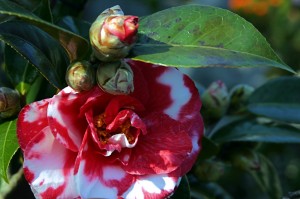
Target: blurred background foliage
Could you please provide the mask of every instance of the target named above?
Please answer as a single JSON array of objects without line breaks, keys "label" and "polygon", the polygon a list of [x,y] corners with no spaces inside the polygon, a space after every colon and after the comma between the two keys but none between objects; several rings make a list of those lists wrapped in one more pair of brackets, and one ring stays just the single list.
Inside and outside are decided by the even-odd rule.
[{"label": "blurred background foliage", "polygon": [[[227,142],[223,144],[216,144],[205,138],[203,142],[203,150],[193,171],[188,176],[190,183],[192,198],[213,199],[272,199],[283,198],[284,194],[288,198],[297,198],[288,193],[300,189],[300,159],[299,155],[300,145],[291,143],[285,144],[250,142]],[[116,4],[120,5],[125,13],[142,17],[170,7],[188,4],[198,4],[215,6],[231,10],[252,23],[266,38],[281,59],[296,71],[300,71],[300,0],[163,0],[132,0],[128,1],[120,0],[109,0],[105,1],[93,0],[52,0],[50,7],[53,17],[46,14],[45,10],[41,10],[39,5],[46,1],[34,0],[9,0],[21,5],[46,20],[66,28],[70,21],[64,16],[72,16],[76,18],[85,20],[86,22],[73,20],[72,23],[80,23],[86,25],[94,20],[101,11]],[[201,93],[214,81],[221,80],[230,89],[239,84],[247,84],[256,88],[275,77],[289,75],[286,71],[272,68],[233,69],[229,68],[202,68],[198,69],[181,69],[192,77],[197,84]],[[25,198],[31,198],[32,194],[24,178],[23,183],[18,185],[15,192],[8,194],[7,198],[17,198],[21,195]],[[48,93],[38,93],[36,99],[42,99],[55,93],[55,89],[51,88],[42,77],[36,77],[40,85],[49,87]],[[17,173],[19,165],[19,156],[14,157],[12,165],[17,165],[11,168],[12,173]],[[88,33],[81,30],[71,30],[87,38]],[[1,82],[9,82],[5,77],[1,77]],[[5,192],[5,186],[1,186],[1,192]],[[0,19],[4,21],[5,16],[0,15]],[[4,59],[0,55],[0,64]],[[4,50],[2,45],[0,51]],[[271,186],[280,186],[280,188]],[[278,176],[273,173],[277,172]]]}]

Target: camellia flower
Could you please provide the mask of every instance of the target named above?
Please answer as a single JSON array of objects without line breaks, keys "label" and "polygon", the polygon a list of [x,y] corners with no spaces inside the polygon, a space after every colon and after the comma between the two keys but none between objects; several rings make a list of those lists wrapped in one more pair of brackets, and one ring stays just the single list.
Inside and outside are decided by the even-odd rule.
[{"label": "camellia flower", "polygon": [[98,59],[106,62],[115,61],[125,57],[133,46],[137,38],[136,34],[138,30],[138,17],[127,15],[125,17],[123,12],[119,6],[115,6],[102,12],[93,23],[90,29],[89,33],[90,37],[90,41],[93,48],[94,56]]},{"label": "camellia flower", "polygon": [[180,182],[181,177],[189,171],[193,165],[201,148],[200,143],[203,131],[203,124],[200,112],[201,103],[198,92],[191,79],[176,69],[127,60],[134,74],[134,92],[128,95],[113,95],[105,92],[97,86],[88,91],[78,93],[67,87],[51,98],[30,104],[24,107],[20,113],[17,125],[18,138],[20,146],[24,153],[24,174],[37,198],[139,198],[166,198],[172,194]]}]

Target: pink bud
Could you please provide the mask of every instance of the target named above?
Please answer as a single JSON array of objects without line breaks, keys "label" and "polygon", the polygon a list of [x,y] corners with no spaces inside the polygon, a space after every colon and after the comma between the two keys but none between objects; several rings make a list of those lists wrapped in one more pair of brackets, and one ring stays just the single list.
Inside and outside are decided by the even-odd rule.
[{"label": "pink bud", "polygon": [[138,24],[138,17],[134,16],[124,16],[123,12],[119,6],[115,6],[102,12],[95,21],[92,25],[90,29],[90,41],[93,48],[94,56],[98,59],[102,61],[108,62],[113,61],[124,58],[128,54],[130,50],[133,46],[137,38]]}]

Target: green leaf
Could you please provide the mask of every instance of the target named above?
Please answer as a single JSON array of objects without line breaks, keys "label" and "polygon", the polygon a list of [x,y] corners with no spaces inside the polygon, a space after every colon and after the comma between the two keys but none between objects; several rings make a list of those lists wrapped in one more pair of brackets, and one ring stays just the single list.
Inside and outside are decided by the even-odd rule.
[{"label": "green leaf", "polygon": [[51,14],[50,4],[49,0],[40,0],[38,5],[37,9],[34,10],[34,13],[42,19],[47,21],[51,23],[53,22],[52,13]]},{"label": "green leaf", "polygon": [[182,178],[179,186],[173,195],[172,195],[171,199],[189,199],[191,198],[190,193],[190,188],[187,176],[183,176]]},{"label": "green leaf", "polygon": [[277,120],[294,123],[300,123],[300,77],[282,77],[270,81],[254,91],[254,93],[250,96],[248,106],[249,111],[255,114],[265,116]]},{"label": "green leaf", "polygon": [[275,67],[294,72],[291,68],[282,62],[274,52],[264,37],[251,24],[232,12],[219,8],[196,5],[187,5],[176,7],[161,11],[146,17],[140,21],[139,32],[139,39],[132,51],[132,59],[174,67],[209,67],[213,66],[234,67],[255,67],[262,66]]},{"label": "green leaf", "polygon": [[11,21],[0,24],[0,40],[2,40],[7,44],[12,47],[20,54],[23,56],[43,74],[48,81],[58,88],[63,88],[65,85],[64,78],[66,69],[68,65],[66,56],[64,51],[56,40],[55,40],[46,33],[42,31],[38,28],[32,25],[17,21]]},{"label": "green leaf", "polygon": [[84,58],[86,55],[89,45],[88,41],[78,35],[71,32],[53,24],[43,20],[35,15],[29,11],[23,8],[12,2],[5,0],[0,0],[0,14],[17,17],[40,28],[49,34],[57,40],[58,40],[68,53],[69,57],[71,61]]},{"label": "green leaf", "polygon": [[58,19],[62,18],[64,16],[72,16],[76,17],[81,14],[82,10],[84,10],[85,6],[85,5],[88,0],[62,0],[58,1],[52,1],[52,5],[54,5],[52,9],[53,14],[57,20]]},{"label": "green leaf", "polygon": [[11,1],[26,9],[31,12],[32,12],[42,19],[48,21],[48,22],[52,22],[52,16],[50,8],[49,0],[9,0]]},{"label": "green leaf", "polygon": [[3,179],[7,182],[8,182],[7,171],[10,161],[12,157],[15,153],[19,147],[16,135],[16,120],[12,121],[5,122],[0,124],[0,174]]},{"label": "green leaf", "polygon": [[213,134],[214,135],[210,138],[214,141],[218,143],[228,142],[235,141],[246,141],[261,142],[284,143],[300,143],[300,130],[294,127],[286,125],[275,125],[259,123],[254,119],[244,119],[246,120],[241,120],[230,124],[221,128]]},{"label": "green leaf", "polygon": [[270,199],[281,198],[282,196],[282,192],[280,183],[277,171],[276,170],[272,163],[265,157],[263,155],[252,150],[246,150],[241,150],[235,153],[234,155],[234,159],[232,159],[233,166],[234,166],[247,172],[252,175],[257,184],[261,189],[264,193],[268,194]]},{"label": "green leaf", "polygon": [[202,161],[207,159],[213,156],[218,154],[219,150],[219,147],[211,140],[205,136],[203,137],[202,138],[202,145],[200,153],[198,156],[198,161]]},{"label": "green leaf", "polygon": [[10,1],[16,4],[17,4],[22,7],[29,11],[35,11],[33,10],[37,9],[38,5],[40,4],[40,0],[8,0]]},{"label": "green leaf", "polygon": [[219,130],[224,127],[230,125],[230,124],[241,120],[246,118],[248,116],[246,115],[226,115],[224,116],[215,124],[211,130],[207,130],[208,132],[207,131],[207,136],[210,138]]},{"label": "green leaf", "polygon": [[58,25],[63,28],[68,30],[78,35],[79,35],[88,40],[89,38],[89,29],[91,25],[91,24],[85,21],[74,18],[70,16],[65,16],[67,17],[64,17],[59,21],[57,25]]},{"label": "green leaf", "polygon": [[30,85],[30,89],[29,90],[27,94],[26,92],[26,104],[29,104],[35,101],[36,101],[37,96],[41,89],[42,88],[43,88],[43,92],[45,89],[45,87],[42,87],[42,83],[43,83],[44,78],[42,76],[38,76],[34,82]]},{"label": "green leaf", "polygon": [[190,183],[191,189],[191,196],[192,194],[193,198],[202,199],[233,199],[233,197],[225,190],[219,185],[216,183],[212,182],[208,183],[200,182]]},{"label": "green leaf", "polygon": [[8,78],[4,70],[0,67],[0,87],[10,87],[12,86],[11,83]]},{"label": "green leaf", "polygon": [[32,66],[22,57],[14,50],[11,47],[7,46],[5,48],[5,72],[6,72],[15,88],[18,90],[21,95],[25,95],[29,90],[30,89],[30,85],[32,84],[39,74],[37,70]]}]

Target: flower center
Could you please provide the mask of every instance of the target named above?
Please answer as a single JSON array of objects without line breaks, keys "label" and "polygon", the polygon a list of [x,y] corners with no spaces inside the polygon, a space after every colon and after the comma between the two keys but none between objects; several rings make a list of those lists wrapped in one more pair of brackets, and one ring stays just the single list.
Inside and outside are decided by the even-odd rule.
[{"label": "flower center", "polygon": [[94,124],[97,130],[98,137],[101,142],[106,143],[108,142],[108,139],[114,135],[119,134],[124,134],[130,144],[134,143],[135,140],[134,131],[135,128],[131,126],[131,124],[130,119],[126,119],[123,121],[122,121],[120,125],[115,128],[113,127],[114,130],[110,130],[106,127],[108,126],[105,122],[105,114],[103,113],[94,118]]}]

